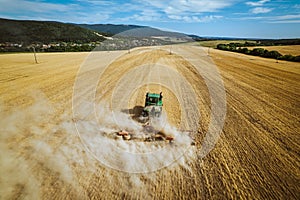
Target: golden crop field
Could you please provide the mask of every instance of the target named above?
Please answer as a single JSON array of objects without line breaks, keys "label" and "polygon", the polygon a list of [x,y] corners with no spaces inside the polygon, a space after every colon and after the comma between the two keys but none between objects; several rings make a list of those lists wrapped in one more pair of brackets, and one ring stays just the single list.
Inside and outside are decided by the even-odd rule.
[{"label": "golden crop field", "polygon": [[[146,47],[133,49],[130,53],[126,51],[83,53],[37,53],[38,64],[34,63],[33,55],[28,53],[0,54],[0,110],[1,114],[0,159],[0,199],[194,199],[300,199],[300,193],[300,69],[298,63],[268,59],[212,49],[189,45],[175,45],[171,47]],[[147,91],[163,92],[164,132],[175,138],[172,144],[166,141],[154,142],[126,141],[117,137],[114,133],[121,129],[136,133],[141,130],[137,119],[144,104],[144,97]],[[194,130],[191,139],[188,131]],[[190,144],[193,139],[196,145]]]}]

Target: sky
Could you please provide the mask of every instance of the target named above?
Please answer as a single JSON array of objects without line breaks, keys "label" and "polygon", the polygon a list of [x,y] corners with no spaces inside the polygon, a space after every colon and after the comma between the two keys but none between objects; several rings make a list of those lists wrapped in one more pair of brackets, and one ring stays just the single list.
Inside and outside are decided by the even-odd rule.
[{"label": "sky", "polygon": [[0,18],[41,20],[93,24],[131,24],[149,26],[166,30],[174,31],[202,36],[225,37],[254,38],[300,38],[300,0],[248,0],[244,1],[240,0],[129,0],[125,1],[119,0],[0,0]]}]

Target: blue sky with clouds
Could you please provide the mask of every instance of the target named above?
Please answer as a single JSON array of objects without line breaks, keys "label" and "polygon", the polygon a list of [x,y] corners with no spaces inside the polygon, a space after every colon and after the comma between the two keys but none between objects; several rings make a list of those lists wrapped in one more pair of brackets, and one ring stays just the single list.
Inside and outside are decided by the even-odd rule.
[{"label": "blue sky with clouds", "polygon": [[251,0],[247,1],[237,0],[129,0],[125,1],[119,0],[0,0],[0,18],[45,20],[80,23],[88,23],[92,24],[99,23],[128,24],[146,25],[166,30],[171,30],[203,36],[246,37],[253,38],[300,38],[300,0]]}]

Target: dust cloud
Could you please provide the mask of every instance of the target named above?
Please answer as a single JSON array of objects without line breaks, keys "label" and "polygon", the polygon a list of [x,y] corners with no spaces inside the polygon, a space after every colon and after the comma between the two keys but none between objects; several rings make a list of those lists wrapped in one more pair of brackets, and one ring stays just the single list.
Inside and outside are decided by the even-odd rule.
[{"label": "dust cloud", "polygon": [[[182,157],[189,151],[191,150],[191,139],[187,134],[179,131],[168,123],[165,115],[164,114],[160,120],[153,120],[150,127],[153,131],[148,132],[143,125],[134,120],[128,115],[126,113],[118,112],[111,112],[108,105],[104,102],[96,106],[95,107],[95,115],[94,119],[87,113],[94,113],[91,111],[79,111],[76,115],[76,126],[81,139],[88,149],[99,162],[106,166],[123,172],[138,173],[143,173],[152,172],[167,167]],[[146,139],[156,133],[174,138],[174,142],[145,142]],[[121,136],[116,135],[120,130],[124,130],[130,134],[131,139],[128,141],[124,141]]]},{"label": "dust cloud", "polygon": [[[137,189],[142,188],[146,181],[155,181],[155,171],[162,169],[171,170],[179,166],[189,170],[186,160],[190,160],[194,153],[193,148],[187,148],[191,141],[189,137],[181,133],[167,123],[158,124],[156,128],[175,137],[175,141],[171,145],[167,142],[142,142],[137,140],[144,137],[144,131],[142,126],[124,113],[111,113],[108,106],[102,104],[96,106],[97,112],[97,122],[86,116],[80,119],[80,116],[72,117],[72,113],[67,111],[58,111],[55,105],[50,103],[46,97],[40,91],[32,96],[34,102],[31,106],[24,108],[16,108],[9,111],[3,109],[3,103],[0,112],[0,125],[1,129],[0,142],[0,199],[13,199],[17,198],[28,199],[42,199],[45,187],[51,187],[51,182],[58,179],[62,184],[69,185],[78,194],[85,195],[83,184],[84,177],[93,174],[99,175],[99,167],[110,168],[101,172],[108,183],[118,183],[121,190]],[[125,130],[135,133],[136,140],[125,141],[116,135],[116,131]],[[147,197],[147,191],[143,194]]]}]

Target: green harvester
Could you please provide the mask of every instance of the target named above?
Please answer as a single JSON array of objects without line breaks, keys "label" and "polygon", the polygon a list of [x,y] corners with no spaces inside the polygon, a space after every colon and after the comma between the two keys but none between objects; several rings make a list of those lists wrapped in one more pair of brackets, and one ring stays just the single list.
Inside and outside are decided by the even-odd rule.
[{"label": "green harvester", "polygon": [[162,97],[162,92],[158,93],[160,94],[155,93],[151,93],[147,92],[145,100],[145,106],[142,113],[143,117],[160,117],[162,112],[163,100],[162,102],[163,95]]}]

